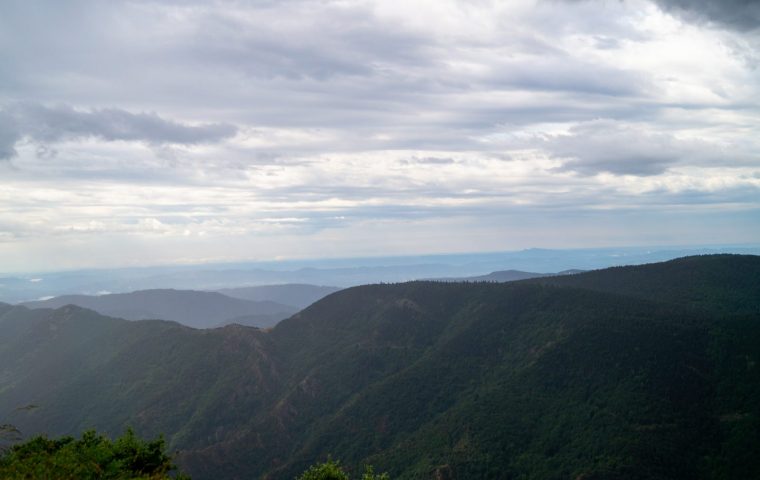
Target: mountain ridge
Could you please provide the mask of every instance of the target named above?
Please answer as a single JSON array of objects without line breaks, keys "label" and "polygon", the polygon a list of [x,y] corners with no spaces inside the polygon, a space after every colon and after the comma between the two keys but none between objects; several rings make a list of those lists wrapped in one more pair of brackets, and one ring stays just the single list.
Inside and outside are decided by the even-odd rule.
[{"label": "mountain ridge", "polygon": [[[543,277],[524,281],[559,286],[570,286],[598,291],[630,295],[635,292],[635,296],[668,303],[676,302],[698,308],[709,304],[709,310],[724,313],[757,313],[757,304],[751,298],[760,298],[760,255],[719,254],[690,256],[672,260],[629,267],[622,266],[590,271],[579,275]],[[679,278],[681,282],[670,282],[668,278]]]},{"label": "mountain ridge", "polygon": [[300,310],[332,293],[340,290],[342,288],[337,287],[306,284],[280,284],[276,285],[247,286],[232,288],[228,288],[217,290],[218,292],[231,297],[254,301],[258,301],[269,300],[280,304],[287,305]]},{"label": "mountain ridge", "polygon": [[41,301],[25,302],[20,304],[30,308],[55,308],[70,304],[88,308],[104,315],[131,320],[160,319],[174,321],[195,328],[211,328],[230,321],[238,317],[247,316],[259,322],[253,326],[270,327],[280,320],[297,312],[295,308],[270,301],[257,302],[230,297],[217,292],[168,289],[153,289],[127,293],[109,294],[97,296],[75,295],[68,295]]},{"label": "mountain ridge", "polygon": [[446,282],[507,282],[524,280],[543,277],[550,277],[583,273],[585,270],[569,269],[554,273],[543,273],[531,272],[509,269],[511,270],[497,270],[484,275],[480,275],[463,277],[447,277],[428,279],[427,280]]},{"label": "mountain ridge", "polygon": [[[0,316],[0,385],[0,414],[30,433],[45,427],[59,433],[95,426],[115,435],[128,423],[144,436],[164,431],[182,466],[197,478],[289,478],[330,453],[355,472],[368,462],[398,478],[568,478],[627,479],[756,478],[760,473],[760,421],[760,372],[750,366],[760,360],[760,296],[756,295],[760,258],[708,257],[611,271],[618,282],[610,282],[605,272],[504,283],[414,282],[353,287],[330,295],[265,331],[234,325],[212,330],[195,330],[163,321],[124,322],[81,310],[12,310]],[[13,412],[16,406],[31,403],[43,406],[32,412]],[[708,303],[694,305],[689,300],[696,295]]]}]

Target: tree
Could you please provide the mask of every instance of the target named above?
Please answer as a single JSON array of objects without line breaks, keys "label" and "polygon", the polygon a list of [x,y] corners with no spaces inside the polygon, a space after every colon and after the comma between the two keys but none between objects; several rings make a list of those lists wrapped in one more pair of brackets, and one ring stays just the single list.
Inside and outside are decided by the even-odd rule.
[{"label": "tree", "polygon": [[[340,462],[329,459],[326,462],[313,465],[306,470],[297,480],[350,480],[348,474],[340,467]],[[365,471],[360,480],[391,480],[387,473],[379,474],[375,474],[372,466],[366,466]]]},{"label": "tree", "polygon": [[22,443],[14,445],[0,456],[0,478],[9,480],[34,478],[63,479],[75,478],[85,480],[91,479],[116,480],[128,479],[159,480],[171,478],[189,480],[187,476],[177,472],[170,456],[165,453],[165,444],[162,437],[151,441],[144,441],[137,437],[132,430],[128,429],[123,436],[113,441],[93,431],[84,432],[79,440],[72,437],[64,437],[57,439],[50,439],[45,436],[38,436]]}]

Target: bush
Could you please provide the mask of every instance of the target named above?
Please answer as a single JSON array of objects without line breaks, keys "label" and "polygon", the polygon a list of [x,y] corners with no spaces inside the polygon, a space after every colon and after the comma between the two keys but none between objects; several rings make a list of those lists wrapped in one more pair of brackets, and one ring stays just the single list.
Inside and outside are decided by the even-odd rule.
[{"label": "bush", "polygon": [[113,441],[93,431],[84,432],[79,440],[72,437],[64,437],[57,439],[50,439],[45,436],[38,436],[20,444],[16,444],[0,456],[0,478],[9,480],[34,478],[59,479],[90,479],[117,480],[126,479],[159,480],[171,478],[189,480],[189,477],[177,472],[170,456],[166,455],[164,440],[160,437],[152,442],[139,439],[130,428],[123,436]]},{"label": "bush", "polygon": [[[327,462],[313,465],[306,470],[297,480],[349,480],[349,476],[341,467],[339,462],[328,459]],[[387,473],[379,474],[375,474],[372,466],[367,466],[360,480],[391,480]]]}]

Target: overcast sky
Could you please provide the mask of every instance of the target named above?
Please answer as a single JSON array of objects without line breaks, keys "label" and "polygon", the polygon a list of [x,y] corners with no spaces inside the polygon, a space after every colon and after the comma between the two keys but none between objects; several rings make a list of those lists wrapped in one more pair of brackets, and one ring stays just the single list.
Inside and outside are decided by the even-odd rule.
[{"label": "overcast sky", "polygon": [[7,0],[0,5],[0,271],[260,259],[509,250],[536,247],[760,243],[760,2],[705,0],[614,1],[274,0],[228,2]]}]

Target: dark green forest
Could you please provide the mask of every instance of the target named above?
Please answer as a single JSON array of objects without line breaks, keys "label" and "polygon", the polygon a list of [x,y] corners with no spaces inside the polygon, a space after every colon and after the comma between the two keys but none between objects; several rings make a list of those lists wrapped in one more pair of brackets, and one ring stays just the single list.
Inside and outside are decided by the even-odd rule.
[{"label": "dark green forest", "polygon": [[[0,423],[13,423],[25,434],[74,435],[93,428],[114,438],[131,425],[141,437],[154,438],[163,433],[177,464],[196,479],[241,478],[295,478],[316,462],[339,458],[346,475],[359,479],[368,463],[395,479],[442,479],[717,479],[760,478],[760,256],[714,255],[509,283],[416,282],[356,287],[334,293],[267,331],[237,326],[201,331],[162,321],[127,322],[68,305],[54,311],[0,305]],[[18,406],[32,403],[40,408],[18,411]]]}]

